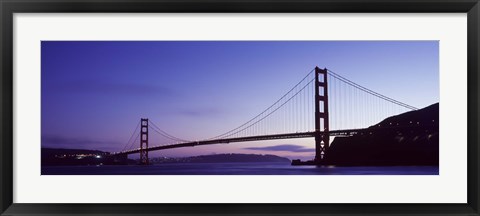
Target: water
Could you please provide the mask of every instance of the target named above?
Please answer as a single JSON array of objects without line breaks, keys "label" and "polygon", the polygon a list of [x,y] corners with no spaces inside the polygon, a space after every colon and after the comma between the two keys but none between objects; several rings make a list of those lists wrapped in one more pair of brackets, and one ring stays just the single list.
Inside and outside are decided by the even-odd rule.
[{"label": "water", "polygon": [[331,166],[327,167],[305,166],[292,166],[288,163],[179,163],[177,164],[158,164],[147,166],[134,165],[116,166],[112,165],[96,166],[46,166],[42,167],[42,175],[438,175],[439,171],[438,166],[404,166],[382,167],[337,167]]}]

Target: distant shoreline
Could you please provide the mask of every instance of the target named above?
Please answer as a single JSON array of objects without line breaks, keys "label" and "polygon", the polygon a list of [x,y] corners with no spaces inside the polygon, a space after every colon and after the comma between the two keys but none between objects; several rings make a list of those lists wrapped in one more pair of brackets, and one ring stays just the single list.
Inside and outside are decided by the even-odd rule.
[{"label": "distant shoreline", "polygon": [[[140,163],[137,160],[129,159],[122,164],[115,163],[110,156],[108,152],[104,152],[95,150],[67,149],[62,149],[42,148],[42,166],[67,166],[90,165],[134,165]],[[278,162],[289,163],[292,161],[287,158],[274,155],[264,154],[216,154],[212,155],[204,155],[188,157],[160,157],[150,158],[150,164],[166,164],[195,163],[246,163],[269,162]]]}]

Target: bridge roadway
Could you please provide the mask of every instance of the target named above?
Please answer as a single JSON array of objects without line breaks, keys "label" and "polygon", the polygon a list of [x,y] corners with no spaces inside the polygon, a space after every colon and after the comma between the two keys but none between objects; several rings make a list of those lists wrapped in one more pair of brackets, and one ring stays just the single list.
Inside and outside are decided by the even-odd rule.
[{"label": "bridge roadway", "polygon": [[[315,132],[303,132],[299,133],[277,134],[269,135],[253,136],[233,138],[221,139],[216,139],[186,142],[182,143],[174,144],[159,146],[153,146],[148,148],[147,151],[152,151],[185,147],[190,147],[204,145],[219,144],[223,144],[239,142],[257,141],[266,140],[288,139],[297,138],[306,138],[315,136]],[[366,132],[370,132],[387,129],[409,129],[423,127],[431,129],[432,125],[424,125],[422,126],[407,126],[403,127],[399,126],[387,127],[372,127],[360,129],[331,130],[329,133],[330,136],[350,136],[359,133]],[[113,153],[112,155],[125,155],[139,153],[141,148],[139,148],[126,151]]]}]

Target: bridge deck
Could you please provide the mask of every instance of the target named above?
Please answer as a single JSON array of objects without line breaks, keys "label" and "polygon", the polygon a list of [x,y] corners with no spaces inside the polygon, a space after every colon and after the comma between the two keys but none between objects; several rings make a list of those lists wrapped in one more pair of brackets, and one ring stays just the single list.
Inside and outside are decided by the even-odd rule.
[{"label": "bridge deck", "polygon": [[[148,148],[148,151],[151,151],[168,149],[184,147],[190,147],[204,145],[218,144],[222,144],[240,142],[268,140],[286,139],[301,138],[315,137],[315,132],[303,132],[299,133],[277,134],[270,135],[254,136],[234,138],[220,139],[205,140],[188,142],[175,144],[160,146],[153,146]],[[352,135],[366,129],[355,129],[353,130],[337,130],[329,132],[330,136]],[[115,155],[124,154],[134,154],[140,152],[140,148],[136,149],[115,153]]]},{"label": "bridge deck", "polygon": [[[204,145],[218,144],[222,144],[240,142],[256,141],[267,140],[288,139],[297,138],[306,138],[315,136],[315,132],[302,132],[300,133],[276,134],[271,135],[253,136],[233,138],[221,139],[217,139],[196,141],[192,141],[183,143],[173,144],[161,146],[153,146],[148,148],[147,151],[152,151],[185,147],[190,147]],[[401,127],[396,126],[394,127],[379,127],[381,128],[373,127],[360,129],[356,129],[336,130],[329,131],[329,136],[348,136],[353,135],[359,133],[369,132],[381,130],[392,129],[392,128],[400,130],[405,129],[412,129],[411,126]],[[114,153],[113,155],[131,154],[140,153],[140,148],[136,149]],[[412,127],[415,128],[429,128],[433,126],[429,125],[424,125],[422,126],[418,126]]]}]

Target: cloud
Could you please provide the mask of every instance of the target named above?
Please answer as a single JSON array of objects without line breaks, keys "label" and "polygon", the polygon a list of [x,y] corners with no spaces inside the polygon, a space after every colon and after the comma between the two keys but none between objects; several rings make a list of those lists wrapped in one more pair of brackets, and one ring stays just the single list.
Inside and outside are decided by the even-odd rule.
[{"label": "cloud", "polygon": [[75,93],[94,94],[120,95],[157,95],[170,96],[174,94],[172,90],[168,88],[160,86],[144,84],[128,83],[113,83],[109,82],[87,81],[77,81],[69,83],[65,83],[58,86],[62,91],[66,91]]},{"label": "cloud", "polygon": [[42,147],[65,148],[76,148],[80,149],[99,150],[113,150],[117,149],[122,148],[124,144],[118,142],[112,141],[106,141],[90,139],[89,138],[67,137],[52,135],[42,135],[41,139],[41,143]]},{"label": "cloud", "polygon": [[263,147],[253,147],[245,148],[243,149],[252,150],[271,151],[279,151],[298,152],[312,152],[316,150],[313,148],[307,148],[303,146],[299,145],[289,144],[285,144],[283,145],[279,145]]}]

